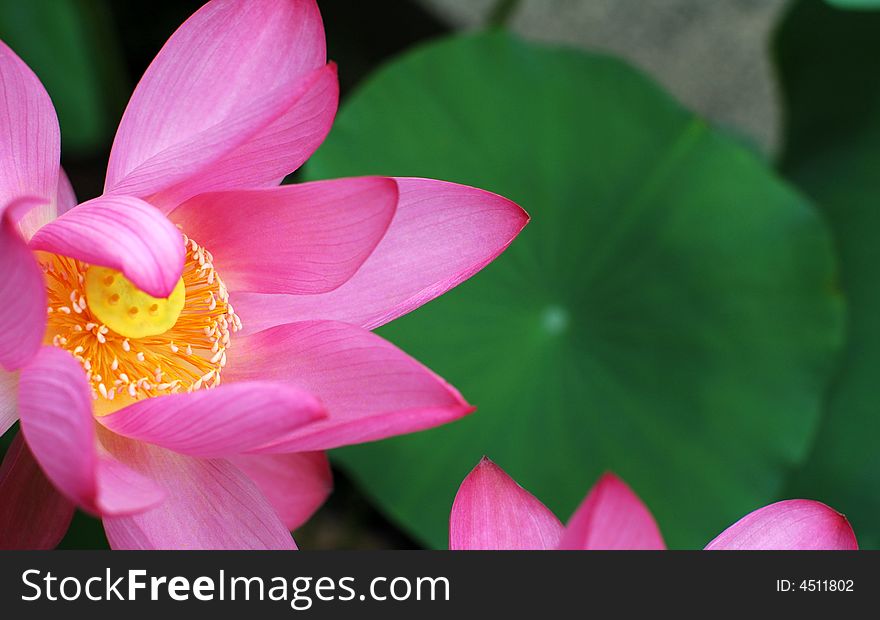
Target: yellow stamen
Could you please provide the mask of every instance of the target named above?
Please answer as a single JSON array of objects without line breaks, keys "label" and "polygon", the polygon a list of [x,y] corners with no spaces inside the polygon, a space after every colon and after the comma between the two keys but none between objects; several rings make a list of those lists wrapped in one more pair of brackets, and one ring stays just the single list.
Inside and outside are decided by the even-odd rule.
[{"label": "yellow stamen", "polygon": [[45,341],[70,352],[82,365],[91,385],[97,414],[108,414],[142,398],[217,387],[225,364],[232,334],[241,328],[241,322],[229,304],[228,292],[214,269],[211,253],[184,236],[187,250],[182,278],[169,299],[153,298],[136,288],[121,273],[101,267],[93,267],[70,258],[42,253],[38,257],[45,273],[49,303]]},{"label": "yellow stamen", "polygon": [[87,269],[85,276],[85,285],[87,304],[96,318],[110,329],[122,336],[134,339],[162,335],[174,326],[184,307],[186,293],[184,281],[180,279],[169,297],[165,299],[157,299],[140,290],[120,272],[104,267],[92,266]]}]

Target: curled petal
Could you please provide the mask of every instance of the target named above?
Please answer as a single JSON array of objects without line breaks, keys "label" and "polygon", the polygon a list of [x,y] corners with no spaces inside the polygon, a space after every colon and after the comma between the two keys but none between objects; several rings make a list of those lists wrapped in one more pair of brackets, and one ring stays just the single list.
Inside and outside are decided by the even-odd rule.
[{"label": "curled petal", "polygon": [[761,508],[747,515],[728,528],[706,546],[707,550],[858,550],[856,537],[846,517],[826,505],[816,501],[795,499],[782,501]]},{"label": "curled petal", "polygon": [[63,494],[86,510],[96,514],[124,514],[144,510],[160,502],[164,494],[153,483],[125,467],[99,449],[92,410],[91,392],[81,366],[68,352],[53,347],[43,347],[19,375],[19,411],[22,431],[34,456],[47,476]]},{"label": "curled petal", "polygon": [[0,467],[0,550],[19,549],[37,550],[55,548],[67,531],[75,509],[75,505],[58,492],[45,476],[19,433],[12,442]]},{"label": "curled petal", "polygon": [[40,199],[27,197],[18,199],[0,207],[0,296],[5,301],[0,307],[0,322],[4,327],[0,332],[0,365],[8,371],[20,368],[29,361],[39,348],[45,331],[47,303],[45,284],[42,273],[18,228],[18,221],[34,206],[41,203]]},{"label": "curled petal", "polygon": [[573,550],[662,550],[666,547],[655,520],[645,505],[626,483],[613,474],[606,473],[597,482],[569,521],[561,538],[559,548]]},{"label": "curled petal", "polygon": [[103,523],[111,547],[115,549],[296,549],[292,537],[269,503],[249,478],[226,460],[205,460],[184,456],[156,446],[130,440],[102,429],[100,433],[103,445],[126,466],[161,485],[168,492],[165,501],[148,511],[126,516],[104,517]]},{"label": "curled petal", "polygon": [[531,494],[520,486],[499,467],[484,456],[480,462],[463,481],[456,495],[450,516],[449,545],[450,550],[548,550],[556,547],[563,529],[562,525],[552,512]]},{"label": "curled petal", "polygon": [[142,77],[124,114],[111,152],[105,191],[145,197],[164,192],[171,206],[199,192],[243,186],[242,180],[258,185],[276,182],[304,161],[324,138],[336,111],[335,67],[327,66],[323,26],[315,0],[220,0],[207,3],[173,34]]},{"label": "curled petal", "polygon": [[230,291],[257,291],[269,293],[317,294],[335,289],[352,277],[382,239],[394,214],[398,196],[396,182],[386,178],[362,178],[289,185],[275,188],[200,194],[173,211],[168,217],[202,245],[211,249],[215,264],[222,272],[224,281]]},{"label": "curled petal", "polygon": [[243,382],[184,394],[177,394],[141,400],[114,413],[98,418],[105,427],[123,436],[155,444],[182,454],[206,458],[259,451],[267,445],[283,440],[299,427],[327,416],[321,405],[311,394],[288,385],[265,382]]},{"label": "curled petal", "polygon": [[288,530],[295,530],[308,520],[312,515],[324,502],[333,489],[332,472],[325,452],[298,452],[298,453],[264,455],[241,455],[230,457],[230,461],[250,478],[269,501]]},{"label": "curled petal", "polygon": [[119,270],[140,289],[155,297],[168,297],[181,277],[185,252],[182,234],[160,211],[140,199],[121,196],[103,196],[82,204],[41,228],[31,240],[30,247],[35,250],[42,250],[75,258],[85,262]]},{"label": "curled petal", "polygon": [[396,213],[389,229],[376,249],[352,278],[335,290],[319,295],[281,297],[249,293],[236,295],[236,310],[243,318],[246,331],[256,331],[295,320],[339,320],[372,329],[403,315],[442,294],[478,272],[500,254],[527,224],[528,216],[519,206],[503,197],[478,189],[440,181],[406,178],[397,180],[400,196]]},{"label": "curled petal", "polygon": [[224,372],[224,380],[235,381],[263,379],[281,381],[297,386],[317,396],[328,411],[327,418],[294,431],[288,438],[266,448],[278,452],[322,450],[427,429],[456,419],[474,410],[461,397],[457,391],[419,363],[376,335],[351,325],[317,321],[284,325],[251,335],[235,338],[235,352]]}]

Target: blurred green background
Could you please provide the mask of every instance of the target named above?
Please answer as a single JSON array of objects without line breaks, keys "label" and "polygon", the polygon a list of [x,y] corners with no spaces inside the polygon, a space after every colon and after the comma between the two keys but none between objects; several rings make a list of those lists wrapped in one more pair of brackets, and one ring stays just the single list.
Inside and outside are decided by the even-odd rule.
[{"label": "blurred green background", "polygon": [[[863,548],[880,548],[880,423],[872,389],[880,372],[880,300],[875,283],[880,257],[880,9],[872,0],[664,0],[398,0],[386,2],[321,0],[330,57],[338,62],[343,100],[334,130],[314,158],[288,181],[368,174],[429,176],[483,187],[517,200],[533,216],[530,226],[499,260],[461,287],[379,331],[455,384],[479,412],[445,428],[334,452],[336,492],[296,538],[301,548],[444,547],[449,509],[459,482],[485,453],[565,520],[602,471],[612,469],[629,482],[653,510],[670,547],[699,548],[738,517],[768,502],[792,496],[820,499],[849,515]],[[99,194],[113,132],[133,85],[170,33],[202,3],[193,1],[0,0],[0,36],[37,72],[53,98],[62,127],[63,163],[81,200]],[[99,522],[78,514],[62,548],[106,546]]]}]

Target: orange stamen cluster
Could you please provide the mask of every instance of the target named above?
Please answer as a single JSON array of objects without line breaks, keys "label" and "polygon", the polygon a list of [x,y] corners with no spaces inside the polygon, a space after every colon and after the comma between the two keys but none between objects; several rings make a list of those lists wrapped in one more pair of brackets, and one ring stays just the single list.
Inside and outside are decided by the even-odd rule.
[{"label": "orange stamen cluster", "polygon": [[185,303],[174,326],[161,334],[134,339],[124,337],[103,324],[89,308],[86,293],[86,275],[89,265],[71,258],[43,253],[38,256],[46,278],[48,297],[48,318],[46,342],[69,351],[81,364],[90,382],[98,413],[109,413],[140,399],[220,386],[222,371],[226,364],[231,334],[241,329],[241,322],[230,304],[227,289],[214,269],[212,254],[184,235],[186,257],[182,278],[185,289]]}]

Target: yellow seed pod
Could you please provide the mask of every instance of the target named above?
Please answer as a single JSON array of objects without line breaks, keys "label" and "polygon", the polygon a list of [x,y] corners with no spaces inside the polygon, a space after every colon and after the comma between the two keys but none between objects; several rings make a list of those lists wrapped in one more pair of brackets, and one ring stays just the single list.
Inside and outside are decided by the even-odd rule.
[{"label": "yellow seed pod", "polygon": [[86,296],[89,308],[99,321],[118,334],[124,337],[134,339],[160,335],[173,327],[179,317],[185,302],[185,285],[181,278],[168,298],[155,298],[140,290],[120,272],[104,267],[92,266],[86,271],[85,278]]}]

